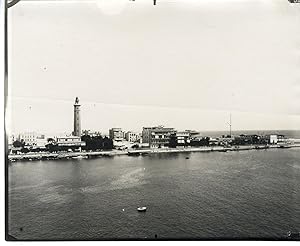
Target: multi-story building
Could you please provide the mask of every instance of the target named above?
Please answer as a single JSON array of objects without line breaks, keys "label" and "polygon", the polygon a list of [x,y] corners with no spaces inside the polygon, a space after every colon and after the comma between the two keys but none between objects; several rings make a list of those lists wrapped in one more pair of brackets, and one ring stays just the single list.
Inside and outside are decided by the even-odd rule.
[{"label": "multi-story building", "polygon": [[136,142],[140,140],[140,136],[139,134],[134,132],[128,131],[127,133],[126,131],[125,138],[126,140],[130,142]]},{"label": "multi-story building", "polygon": [[162,126],[155,126],[151,127],[143,127],[142,132],[142,143],[148,143],[149,145],[151,138],[151,131],[155,130],[159,128],[165,128]]},{"label": "multi-story building", "polygon": [[142,134],[142,143],[150,143],[150,134],[151,130],[156,128],[158,127],[143,127]]},{"label": "multi-story building", "polygon": [[45,135],[39,135],[38,137],[37,135],[35,146],[37,148],[43,149],[46,148],[47,143],[48,145],[47,137],[46,139]]},{"label": "multi-story building", "polygon": [[153,128],[149,130],[149,146],[152,148],[156,148],[169,147],[170,141],[170,136],[175,133],[176,133],[176,130],[173,128],[166,128],[162,126],[158,126],[160,127],[153,127]]},{"label": "multi-story building", "polygon": [[121,128],[112,128],[110,129],[109,130],[109,138],[113,140],[118,142],[119,141],[123,141],[124,139],[124,137],[123,132]]},{"label": "multi-story building", "polygon": [[17,140],[16,136],[14,134],[10,134],[9,136],[8,134],[8,145],[12,145],[14,142],[15,141]]},{"label": "multi-story building", "polygon": [[36,145],[37,135],[35,132],[26,132],[24,133],[20,133],[17,138],[17,140],[25,142],[25,145],[29,145],[31,146]]},{"label": "multi-story building", "polygon": [[188,146],[190,143],[190,133],[188,131],[184,131],[182,132],[176,132],[171,134],[170,137],[170,141],[171,147],[182,146]]}]

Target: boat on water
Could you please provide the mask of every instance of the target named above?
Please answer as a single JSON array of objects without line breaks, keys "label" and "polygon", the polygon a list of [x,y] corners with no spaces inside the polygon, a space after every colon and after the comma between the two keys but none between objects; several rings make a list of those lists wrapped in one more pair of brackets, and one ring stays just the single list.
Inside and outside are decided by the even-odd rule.
[{"label": "boat on water", "polygon": [[282,148],[291,148],[291,144],[287,143],[285,144],[281,144],[277,147]]},{"label": "boat on water", "polygon": [[78,156],[71,157],[74,159],[80,159],[78,160],[82,159],[85,159],[89,157],[80,155]]},{"label": "boat on water", "polygon": [[263,149],[267,149],[270,147],[267,145],[261,146],[257,145],[256,144],[255,149],[259,150]]},{"label": "boat on water", "polygon": [[147,208],[148,207],[139,207],[137,208],[138,212],[146,212]]}]

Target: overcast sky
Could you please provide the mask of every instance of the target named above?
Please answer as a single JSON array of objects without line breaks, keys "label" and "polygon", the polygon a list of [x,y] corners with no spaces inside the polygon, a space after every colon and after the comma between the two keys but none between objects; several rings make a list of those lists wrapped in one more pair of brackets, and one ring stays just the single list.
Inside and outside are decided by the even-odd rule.
[{"label": "overcast sky", "polygon": [[29,131],[46,132],[71,132],[73,128],[73,105],[76,95],[80,98],[82,113],[82,128],[107,132],[110,127],[121,127],[127,130],[141,131],[141,127],[161,124],[179,129],[214,130],[224,130],[228,128],[229,114],[232,113],[233,129],[239,130],[244,129],[264,130],[269,129],[300,129],[300,4],[291,4],[286,0],[201,0],[197,1],[159,0],[156,6],[151,5],[151,0],[137,0],[133,2],[125,0],[115,0],[111,2],[122,2],[117,6],[109,4],[112,0],[92,1],[35,1],[23,0],[9,10],[9,106],[8,119],[9,129],[13,132]]}]

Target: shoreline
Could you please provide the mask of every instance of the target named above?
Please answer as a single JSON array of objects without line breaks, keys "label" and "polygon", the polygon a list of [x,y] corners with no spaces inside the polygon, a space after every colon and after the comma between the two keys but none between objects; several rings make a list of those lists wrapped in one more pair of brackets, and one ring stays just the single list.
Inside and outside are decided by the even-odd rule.
[{"label": "shoreline", "polygon": [[26,160],[26,161],[43,160],[51,160],[74,159],[82,159],[93,158],[108,157],[122,155],[135,156],[164,153],[180,153],[203,152],[220,152],[235,151],[258,150],[262,150],[282,148],[295,148],[300,147],[300,144],[294,144],[287,147],[281,147],[277,145],[270,145],[266,146],[262,145],[256,145],[234,146],[225,148],[221,146],[201,147],[192,147],[172,148],[150,149],[151,148],[143,149],[117,150],[103,151],[81,152],[67,152],[53,153],[45,152],[41,153],[13,154],[8,155],[8,161],[11,162]]}]

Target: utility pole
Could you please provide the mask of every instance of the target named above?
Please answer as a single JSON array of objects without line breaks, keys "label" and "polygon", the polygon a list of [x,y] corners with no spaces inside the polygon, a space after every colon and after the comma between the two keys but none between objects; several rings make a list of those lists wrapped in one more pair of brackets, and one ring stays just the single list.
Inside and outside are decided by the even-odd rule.
[{"label": "utility pole", "polygon": [[232,134],[232,130],[231,126],[232,128],[231,114],[230,112],[230,120],[228,124],[229,124],[229,128],[230,134],[229,133],[230,137],[231,139]]}]

